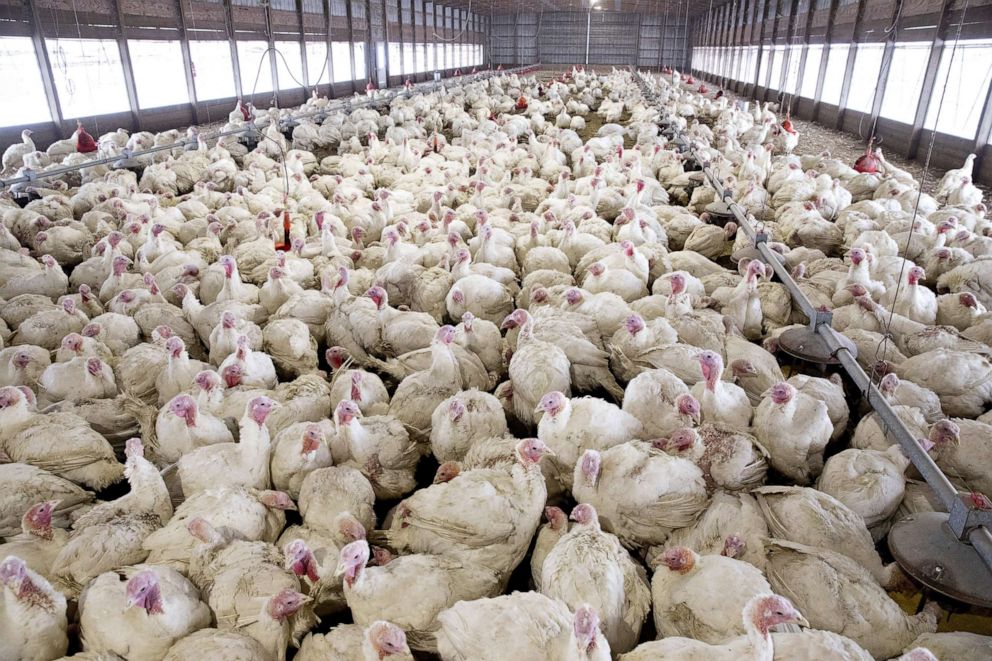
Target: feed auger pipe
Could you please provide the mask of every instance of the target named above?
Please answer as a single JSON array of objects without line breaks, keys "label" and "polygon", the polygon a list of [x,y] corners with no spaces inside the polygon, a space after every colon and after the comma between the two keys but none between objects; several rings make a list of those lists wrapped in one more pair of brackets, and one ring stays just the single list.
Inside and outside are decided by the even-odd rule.
[{"label": "feed auger pipe", "polygon": [[[858,363],[855,355],[841,339],[841,334],[832,327],[832,313],[817,310],[799,287],[779,255],[768,244],[768,235],[744,209],[738,205],[698,149],[692,139],[672,127],[677,140],[684,144],[703,171],[709,183],[727,205],[738,223],[752,241],[764,262],[771,265],[780,282],[785,286],[793,301],[810,321],[810,327],[823,341],[870,406],[879,417],[889,438],[897,442],[949,514],[947,525],[959,540],[971,543],[988,569],[992,574],[992,511],[983,508],[979,499],[974,499],[971,494],[959,492],[899,418],[891,406]],[[654,104],[657,97],[645,83],[642,75],[638,73],[638,82],[646,98]],[[671,121],[665,119],[667,112],[660,104],[655,104],[661,116],[660,121],[671,126]]]},{"label": "feed auger pipe", "polygon": [[[123,159],[131,159],[164,151],[183,149],[197,145],[199,136],[183,139],[169,145],[162,145],[139,151],[123,151],[119,155],[91,160],[77,165],[63,166],[25,174],[7,179],[0,179],[0,191],[13,186],[51,178],[101,165],[113,164]],[[291,115],[278,121],[281,128],[295,126],[299,119],[318,117],[322,120],[334,112],[348,111],[368,106],[376,107],[390,103],[397,98],[428,90],[435,91],[443,85],[435,81],[427,81],[407,88],[403,87],[381,92],[377,98],[364,97],[357,99],[349,97],[331,101],[326,107],[314,111]],[[532,65],[505,70],[489,70],[444,82],[445,87],[456,87],[487,79],[496,75],[528,73],[538,68]],[[205,141],[227,136],[259,136],[262,129],[270,125],[272,121],[246,122],[244,127],[228,131],[222,131],[201,135]]]}]

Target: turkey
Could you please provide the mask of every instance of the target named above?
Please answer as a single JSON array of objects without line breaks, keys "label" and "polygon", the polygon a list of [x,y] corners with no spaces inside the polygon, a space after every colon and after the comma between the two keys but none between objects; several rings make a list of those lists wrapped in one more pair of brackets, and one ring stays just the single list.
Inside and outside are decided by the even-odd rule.
[{"label": "turkey", "polygon": [[[755,597],[772,591],[762,572],[749,563],[722,555],[700,555],[685,547],[670,548],[661,555],[651,583],[655,625],[659,636],[667,637],[684,636],[712,644],[725,643],[748,632],[733,616]],[[729,537],[728,542],[741,543]]]},{"label": "turkey", "polygon": [[398,626],[379,619],[367,627],[353,624],[338,625],[326,634],[310,634],[303,640],[299,650],[294,658],[300,661],[320,661],[337,658],[359,661],[413,661],[413,657],[408,646],[405,633]]},{"label": "turkey", "polygon": [[755,490],[755,496],[767,523],[769,534],[773,537],[809,546],[830,550],[850,557],[870,572],[881,586],[894,590],[903,578],[897,564],[883,565],[863,518],[843,503],[827,493],[807,487],[764,486]]},{"label": "turkey", "polygon": [[705,485],[700,469],[689,460],[671,456],[641,441],[631,441],[613,447],[601,453],[592,449],[586,450],[576,464],[572,492],[577,502],[592,504],[600,514],[604,529],[618,536],[625,546],[632,547],[662,544],[671,530],[688,526],[707,505]]},{"label": "turkey", "polygon": [[867,569],[847,556],[831,551],[773,539],[766,547],[769,581],[773,589],[801,606],[813,627],[841,634],[852,639],[877,658],[889,658],[898,654],[921,634],[935,632],[936,618],[933,605],[927,605],[919,615],[907,616],[875,581]]},{"label": "turkey", "polygon": [[[525,439],[516,444],[516,463],[509,471],[497,469],[477,469],[464,472],[448,482],[438,483],[418,491],[400,503],[390,529],[370,536],[373,541],[379,536],[395,550],[417,553],[436,553],[483,566],[497,573],[503,586],[508,579],[510,572],[520,563],[539,524],[547,496],[546,487],[539,463],[549,448],[536,439]],[[469,502],[476,504],[470,512],[464,506]]]},{"label": "turkey", "polygon": [[234,630],[229,631],[207,628],[194,632],[174,643],[163,658],[163,661],[196,661],[205,657],[219,661],[265,661],[269,658],[263,646],[252,637]]},{"label": "turkey", "polygon": [[798,391],[785,381],[772,386],[755,410],[754,419],[754,430],[756,438],[769,453],[771,466],[802,485],[807,484],[821,472],[823,465],[823,451],[833,433],[833,427],[826,404]]},{"label": "turkey", "polygon": [[569,608],[578,610],[584,604],[592,607],[599,615],[602,628],[613,653],[620,653],[631,650],[639,639],[642,626],[650,609],[651,598],[646,576],[642,567],[634,562],[615,536],[601,530],[595,508],[587,503],[575,506],[570,517],[576,524],[559,538],[543,560],[539,584],[541,593],[565,603]]},{"label": "turkey", "polygon": [[56,659],[66,654],[69,643],[67,633],[66,598],[53,588],[47,580],[32,570],[18,557],[8,555],[0,564],[0,590],[2,598],[0,613],[0,637],[4,658],[42,660]]},{"label": "turkey", "polygon": [[184,577],[176,571],[160,565],[149,564],[130,567],[101,574],[86,587],[79,600],[81,634],[85,651],[109,652],[124,656],[155,660],[164,658],[173,643],[196,630],[209,626],[211,621],[210,609],[200,599],[199,591]]},{"label": "turkey", "polygon": [[568,398],[561,392],[551,392],[542,397],[535,412],[543,414],[538,425],[538,437],[554,453],[545,461],[545,472],[563,489],[570,490],[572,485],[572,474],[579,457],[588,449],[604,450],[641,436],[641,424],[635,417],[621,410],[616,406],[594,397]]},{"label": "turkey", "polygon": [[393,559],[383,566],[367,567],[371,550],[365,540],[358,540],[341,548],[338,572],[344,574],[344,594],[356,624],[367,626],[375,622],[375,617],[385,617],[404,630],[411,649],[436,651],[435,632],[438,626],[436,620],[438,614],[460,601],[469,601],[493,595],[498,591],[499,579],[497,574],[483,566],[437,555],[418,554],[404,555]]},{"label": "turkey", "polygon": [[[494,598],[460,602],[439,615],[440,629],[437,634],[438,650],[443,661],[497,661],[508,658],[529,659],[545,659],[549,661],[605,661],[611,658],[609,645],[599,628],[599,619],[594,609],[586,605],[580,606],[574,614],[561,602],[533,592],[517,592]],[[520,633],[509,637],[502,634],[508,630]]]},{"label": "turkey", "polygon": [[768,660],[774,658],[774,641],[771,628],[777,625],[790,624],[808,625],[807,621],[786,598],[770,594],[759,594],[749,599],[742,612],[742,622],[746,635],[733,638],[722,645],[711,645],[691,638],[673,637],[642,644],[631,652],[620,657],[621,661],[653,661],[657,659],[685,660],[704,659],[726,661],[748,658]]}]

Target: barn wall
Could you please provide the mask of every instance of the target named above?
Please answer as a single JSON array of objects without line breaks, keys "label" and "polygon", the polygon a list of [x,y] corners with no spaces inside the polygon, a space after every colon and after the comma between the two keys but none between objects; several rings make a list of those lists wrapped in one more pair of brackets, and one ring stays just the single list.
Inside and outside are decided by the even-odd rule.
[{"label": "barn wall", "polygon": [[683,68],[688,62],[689,45],[685,28],[686,20],[683,14],[600,11],[589,12],[545,11],[537,13],[496,14],[492,18],[492,35],[490,52],[493,63],[509,66],[539,63],[546,66],[559,67],[581,64],[658,68],[669,65]]},{"label": "barn wall", "polygon": [[992,184],[992,40],[992,0],[732,0],[693,18],[690,27],[692,45],[691,73],[748,98],[779,103],[798,117],[861,136],[866,142],[873,134],[890,151],[924,162],[929,153],[932,170],[960,167],[968,153],[976,153],[975,179],[983,183]]}]

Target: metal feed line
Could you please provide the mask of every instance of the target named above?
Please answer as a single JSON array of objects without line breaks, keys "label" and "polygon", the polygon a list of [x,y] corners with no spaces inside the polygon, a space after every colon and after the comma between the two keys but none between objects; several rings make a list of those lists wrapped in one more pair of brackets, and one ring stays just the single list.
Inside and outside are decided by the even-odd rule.
[{"label": "metal feed line", "polygon": [[[349,97],[331,101],[327,106],[319,110],[294,115],[279,120],[280,128],[290,128],[298,124],[297,120],[314,117],[322,120],[332,113],[346,111],[369,106],[374,107],[388,104],[397,98],[410,96],[421,91],[436,91],[442,87],[442,83],[431,81],[416,84],[408,88],[399,88],[381,91],[376,98],[364,97],[356,99]],[[168,145],[164,145],[133,152],[125,151],[116,156],[91,160],[77,165],[63,166],[41,171],[28,173],[0,181],[0,190],[10,189],[21,184],[29,184],[35,181],[51,178],[101,165],[113,164],[123,159],[127,160],[164,151],[189,148],[198,144],[198,138],[187,138]],[[535,65],[499,71],[492,70],[462,76],[461,79],[450,79],[443,87],[456,87],[487,79],[497,75],[510,74],[524,74],[536,70]],[[206,140],[235,135],[246,137],[259,137],[262,130],[270,125],[272,121],[264,121],[257,123],[253,121],[245,124],[243,128],[206,134],[201,136]]]},{"label": "metal feed line", "polygon": [[[770,265],[804,315],[810,320],[808,328],[801,330],[809,341],[838,363],[879,418],[888,436],[897,443],[935,494],[947,513],[914,514],[902,522],[896,522],[889,534],[894,556],[908,573],[928,587],[963,601],[988,607],[992,605],[992,510],[985,509],[971,494],[958,491],[905,425],[856,360],[856,350],[848,339],[831,326],[832,313],[817,310],[799,287],[779,255],[768,245],[769,237],[734,200],[690,138],[676,131],[673,141],[689,152],[702,169],[708,181],[753,243],[761,260]],[[638,82],[646,98],[657,105],[665,125],[667,112],[656,100],[656,96],[646,85],[642,74],[638,74]],[[977,563],[976,558],[985,564],[984,568]]]}]

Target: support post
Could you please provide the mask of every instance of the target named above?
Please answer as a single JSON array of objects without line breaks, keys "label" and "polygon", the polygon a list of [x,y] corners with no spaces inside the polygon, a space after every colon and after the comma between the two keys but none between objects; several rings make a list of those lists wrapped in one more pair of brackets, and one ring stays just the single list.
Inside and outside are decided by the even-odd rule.
[{"label": "support post", "polygon": [[276,107],[279,108],[279,94],[280,86],[278,78],[278,71],[275,48],[274,33],[270,3],[265,3],[264,8],[266,19],[268,49],[269,47],[268,55],[270,71],[273,83],[273,101]]},{"label": "support post", "polygon": [[788,79],[788,74],[791,63],[792,55],[792,43],[795,33],[796,28],[799,0],[791,0],[790,13],[785,46],[783,50],[783,62],[779,85],[779,89],[780,93],[778,98],[784,99],[788,91],[786,87]]},{"label": "support post", "polygon": [[773,21],[771,36],[771,52],[768,61],[768,66],[765,75],[764,88],[760,100],[767,101],[770,89],[772,74],[776,53],[775,43],[777,36],[781,13],[781,4],[787,0],[771,0],[775,3],[774,8],[775,13]]},{"label": "support post", "polygon": [[876,88],[870,113],[871,125],[873,129],[879,117],[886,89],[899,27],[897,23],[900,19],[902,9],[904,4],[904,0],[897,0],[892,17],[892,27],[886,39]]},{"label": "support post", "polygon": [[801,96],[801,92],[804,79],[806,65],[808,57],[809,45],[809,39],[814,13],[814,3],[810,2],[808,5],[803,42],[802,51],[800,59],[796,87],[796,96]]},{"label": "support post", "polygon": [[305,99],[309,97],[309,93],[307,88],[310,84],[307,58],[305,32],[305,27],[302,0],[295,1],[298,22],[300,55],[301,59],[301,67],[303,78],[301,82],[304,84]]},{"label": "support post", "polygon": [[[763,0],[760,23],[761,27],[759,35],[758,50],[756,54],[755,72],[754,74],[752,95],[756,96],[761,69],[761,63],[764,50],[764,46],[765,28],[767,20],[769,6],[773,0]],[[745,87],[745,95],[747,95],[747,91]]]},{"label": "support post", "polygon": [[399,57],[400,67],[399,76],[402,80],[406,74],[406,64],[404,54],[403,4],[403,0],[396,0],[397,20],[398,29]]},{"label": "support post", "polygon": [[111,0],[117,17],[116,33],[121,59],[126,91],[128,98],[132,120],[133,129],[137,131],[141,129],[139,107],[131,59],[126,37],[124,32],[125,26],[124,17],[118,0]]},{"label": "support post", "polygon": [[955,0],[944,0],[942,5],[937,27],[933,39],[916,112],[914,116],[913,125],[907,150],[907,158],[915,159],[918,153],[925,121],[935,89],[939,66],[944,51],[946,37],[949,29],[951,8]]},{"label": "support post", "polygon": [[[323,0],[322,5],[325,21],[325,58],[326,76],[329,93],[328,94],[329,98],[333,98],[336,96],[333,77],[334,63],[332,52],[332,12],[329,0]],[[350,0],[346,0],[346,5],[350,7]]]},{"label": "support post", "polygon": [[973,172],[976,177],[980,173],[983,162],[989,150],[989,143],[992,136],[992,107],[992,85],[990,85],[986,93],[985,103],[980,118],[972,151],[977,156],[973,165]]},{"label": "support post", "polygon": [[837,119],[835,126],[837,130],[842,130],[847,108],[848,99],[853,77],[854,68],[859,46],[863,39],[864,32],[863,23],[867,0],[858,0],[858,4],[852,44],[848,54],[848,59],[840,96]]},{"label": "support post", "polygon": [[837,10],[839,4],[839,0],[831,0],[825,37],[815,93],[814,100],[814,106],[811,119],[816,122],[819,118],[821,106],[822,95],[830,53],[830,49],[833,42],[833,36]]},{"label": "support post", "polygon": [[225,22],[231,54],[234,77],[235,89],[239,101],[243,100],[244,95],[236,36],[234,28],[233,15],[231,0],[223,0],[225,15]]},{"label": "support post", "polygon": [[199,116],[198,101],[195,85],[195,81],[190,48],[186,24],[186,16],[184,4],[184,0],[176,0],[177,16],[177,27],[179,31],[179,40],[183,62],[188,95],[194,124],[200,124]]},{"label": "support post", "polygon": [[41,27],[37,6],[35,0],[28,0],[31,12],[32,39],[42,78],[47,103],[52,121],[60,126],[64,120],[60,105],[50,60]]}]

